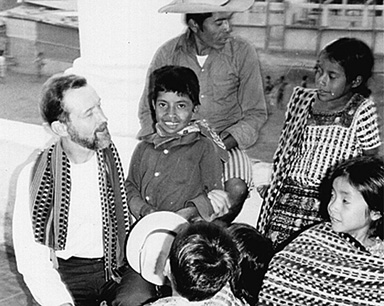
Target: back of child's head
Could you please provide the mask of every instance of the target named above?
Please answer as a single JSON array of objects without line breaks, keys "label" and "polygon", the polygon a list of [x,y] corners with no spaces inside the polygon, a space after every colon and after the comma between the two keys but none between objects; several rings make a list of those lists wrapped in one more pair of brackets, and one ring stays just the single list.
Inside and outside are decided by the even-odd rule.
[{"label": "back of child's head", "polygon": [[173,92],[179,95],[187,95],[195,106],[200,104],[199,98],[199,94],[200,88],[198,79],[194,71],[189,68],[181,66],[174,66],[170,65],[168,66],[164,66],[155,70],[152,74],[150,78],[149,89],[149,97],[150,101],[156,102],[157,97],[159,92]]},{"label": "back of child's head", "polygon": [[330,178],[331,184],[337,177],[345,177],[348,181],[350,185],[360,192],[368,206],[369,211],[375,211],[381,213],[381,218],[372,222],[370,229],[370,236],[377,236],[383,239],[384,187],[384,161],[382,157],[366,156],[359,157],[356,157],[343,162],[336,166],[332,172]]},{"label": "back of child's head", "polygon": [[234,240],[240,253],[240,261],[239,259],[240,272],[234,282],[235,284],[235,293],[239,298],[243,298],[249,305],[256,305],[263,279],[268,267],[269,262],[274,254],[272,243],[269,239],[263,236],[251,225],[240,223],[233,223],[228,229]]},{"label": "back of child's head", "polygon": [[368,87],[367,83],[372,74],[374,63],[374,56],[367,44],[360,40],[355,38],[343,37],[332,42],[325,46],[319,55],[323,55],[331,61],[337,62],[343,69],[348,83],[352,83],[359,75],[361,78],[361,85],[352,88],[353,92],[359,93],[365,97],[369,96],[371,92]]},{"label": "back of child's head", "polygon": [[237,272],[238,252],[230,234],[222,227],[213,223],[203,221],[199,221],[189,225],[180,232],[176,237],[172,245],[169,258],[172,282],[175,290],[182,296],[190,301],[200,301],[208,299],[212,297],[224,287],[227,283],[231,283]]}]

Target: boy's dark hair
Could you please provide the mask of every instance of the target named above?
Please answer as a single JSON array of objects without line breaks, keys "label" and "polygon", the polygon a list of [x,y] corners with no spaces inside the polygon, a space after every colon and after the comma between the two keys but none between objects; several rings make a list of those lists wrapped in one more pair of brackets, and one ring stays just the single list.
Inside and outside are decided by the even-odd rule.
[{"label": "boy's dark hair", "polygon": [[357,76],[361,76],[362,80],[361,84],[357,87],[351,89],[354,92],[359,93],[365,97],[369,96],[371,92],[368,87],[367,83],[372,74],[374,63],[374,56],[367,44],[360,40],[355,38],[343,37],[327,45],[320,53],[320,55],[324,54],[329,59],[338,63],[344,70],[346,76],[347,82],[351,83]]},{"label": "boy's dark hair", "polygon": [[151,102],[152,100],[154,104],[158,96],[158,93],[163,91],[166,92],[174,92],[180,95],[187,95],[195,106],[200,104],[199,97],[200,88],[198,79],[194,71],[189,68],[181,66],[176,66],[171,65],[165,66],[155,70],[152,74],[150,80],[150,87],[149,96]]},{"label": "boy's dark hair", "polygon": [[263,236],[251,225],[240,223],[233,223],[228,229],[236,244],[240,254],[239,264],[240,270],[238,275],[234,282],[235,292],[236,297],[245,299],[249,305],[256,305],[264,276],[267,270],[269,262],[274,254],[274,252],[271,240]]},{"label": "boy's dark hair", "polygon": [[204,221],[199,221],[189,225],[180,232],[176,237],[172,245],[169,258],[170,258],[171,277],[176,291],[182,296],[190,301],[200,301],[208,299],[212,297],[224,287],[227,282],[231,284],[237,272],[237,265],[239,254],[230,234],[222,227],[218,225]]},{"label": "boy's dark hair", "polygon": [[65,111],[63,103],[63,99],[65,94],[67,90],[72,89],[76,89],[87,86],[87,80],[83,77],[71,74],[67,75],[63,74],[53,76],[46,81],[43,86],[40,102],[40,112],[43,119],[45,121],[50,125],[55,121],[59,121],[64,122],[69,119],[69,114]]}]

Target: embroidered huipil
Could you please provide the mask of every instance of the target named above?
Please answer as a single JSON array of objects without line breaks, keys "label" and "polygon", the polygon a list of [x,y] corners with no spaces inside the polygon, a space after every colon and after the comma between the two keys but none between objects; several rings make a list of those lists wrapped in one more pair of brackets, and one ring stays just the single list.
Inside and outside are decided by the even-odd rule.
[{"label": "embroidered huipil", "polygon": [[[276,216],[280,216],[281,212],[275,213],[275,207],[287,182],[292,180],[304,187],[317,189],[328,168],[333,166],[338,162],[361,154],[365,150],[376,148],[381,144],[377,119],[376,108],[373,101],[356,94],[352,97],[343,110],[328,114],[313,113],[312,107],[316,97],[316,90],[299,87],[295,87],[287,107],[285,122],[274,157],[273,169],[270,186],[261,208],[257,228],[264,235],[271,225],[272,219]],[[299,216],[296,211],[292,216],[297,219],[302,219],[305,215]],[[293,203],[290,201],[291,207],[295,207]],[[285,227],[284,234],[288,232]],[[317,204],[314,208],[319,209]],[[317,203],[321,202],[316,198]],[[285,216],[281,217],[286,220]]]},{"label": "embroidered huipil", "polygon": [[260,130],[267,118],[266,106],[258,57],[255,49],[251,44],[240,38],[231,38],[221,50],[211,49],[208,57],[201,68],[196,57],[196,50],[193,37],[188,29],[187,32],[167,42],[158,50],[153,59],[148,72],[146,85],[139,106],[139,117],[141,125],[141,130],[138,135],[139,138],[155,132],[153,120],[151,114],[151,101],[148,101],[148,77],[156,69],[166,65],[177,65],[189,67],[195,72],[198,77],[200,86],[200,109],[193,119],[205,119],[215,132],[224,137],[229,132],[236,140],[240,149],[246,149],[256,142]]},{"label": "embroidered huipil", "polygon": [[381,144],[377,119],[377,112],[374,102],[359,95],[355,94],[344,108],[340,111],[332,113],[316,113],[310,108],[308,122],[304,132],[304,137],[300,151],[296,159],[293,164],[290,177],[301,185],[308,186],[318,187],[324,177],[326,171],[340,161],[348,159],[352,157],[362,155],[364,151],[376,148]]},{"label": "embroidered huipil", "polygon": [[203,218],[209,218],[213,211],[207,193],[214,189],[223,189],[222,178],[222,162],[212,141],[199,133],[194,132],[164,143],[154,144],[154,138],[156,134],[146,137],[142,142],[138,144],[132,156],[126,185],[130,210],[137,220],[151,209],[162,211],[177,211],[188,206],[188,202],[193,203]]}]

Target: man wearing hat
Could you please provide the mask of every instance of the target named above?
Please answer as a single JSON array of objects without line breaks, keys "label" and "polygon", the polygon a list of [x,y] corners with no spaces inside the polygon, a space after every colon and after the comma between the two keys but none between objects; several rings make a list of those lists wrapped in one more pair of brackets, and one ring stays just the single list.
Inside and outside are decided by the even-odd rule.
[{"label": "man wearing hat", "polygon": [[[231,25],[230,20],[233,13],[247,10],[253,4],[253,0],[176,0],[161,8],[159,12],[185,14],[185,21],[188,27],[185,33],[167,42],[158,49],[152,61],[148,72],[148,76],[157,68],[167,65],[177,65],[189,67],[195,72],[199,79],[200,87],[200,99],[201,105],[194,119],[205,119],[212,128],[222,139],[228,151],[230,158],[228,162],[224,164],[224,176],[225,188],[233,204],[231,211],[223,220],[229,222],[238,214],[247,196],[252,179],[251,164],[244,150],[250,147],[256,142],[260,130],[267,118],[266,106],[258,57],[254,46],[241,38],[231,36]],[[155,132],[152,104],[148,97],[149,80],[147,76],[146,85],[139,106],[139,116],[141,129],[138,135],[139,139]]]}]

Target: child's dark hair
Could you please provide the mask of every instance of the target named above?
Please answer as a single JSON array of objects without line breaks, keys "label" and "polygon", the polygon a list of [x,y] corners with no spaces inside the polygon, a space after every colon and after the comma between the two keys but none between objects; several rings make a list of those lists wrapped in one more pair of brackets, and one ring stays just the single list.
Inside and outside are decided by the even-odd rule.
[{"label": "child's dark hair", "polygon": [[228,229],[234,240],[240,253],[240,257],[239,261],[240,271],[234,282],[235,291],[234,292],[236,296],[245,300],[250,305],[256,305],[258,300],[258,295],[261,288],[262,282],[270,261],[274,253],[272,243],[269,239],[263,236],[251,225],[240,223],[233,223]]},{"label": "child's dark hair", "polygon": [[231,284],[237,272],[237,266],[239,255],[234,242],[226,229],[216,224],[204,221],[199,221],[189,225],[180,232],[176,237],[172,245],[170,252],[170,264],[172,281],[177,292],[182,296],[190,301],[200,301],[208,299],[212,297],[224,287],[227,283]]},{"label": "child's dark hair", "polygon": [[187,95],[195,106],[200,104],[199,97],[199,91],[200,91],[198,79],[194,71],[189,68],[181,66],[170,66],[164,66],[160,68],[155,70],[152,74],[150,80],[150,87],[149,95],[150,101],[156,102],[157,97],[159,92],[173,92],[179,95]]},{"label": "child's dark hair", "polygon": [[383,218],[384,196],[384,161],[383,157],[374,157],[363,156],[350,159],[341,163],[335,167],[330,176],[330,184],[338,177],[345,177],[351,185],[359,191],[367,204],[370,211],[375,211],[381,213],[381,218],[372,222],[370,229],[370,237],[375,237],[377,236],[383,239]]},{"label": "child's dark hair", "polygon": [[329,60],[337,62],[344,70],[346,76],[347,82],[351,83],[357,76],[361,76],[362,80],[361,84],[359,86],[352,88],[353,92],[359,93],[365,97],[367,97],[371,94],[371,90],[368,88],[367,83],[372,74],[374,63],[374,57],[372,51],[367,45],[367,44],[360,40],[355,38],[343,37],[326,45],[319,55],[325,55]]}]

